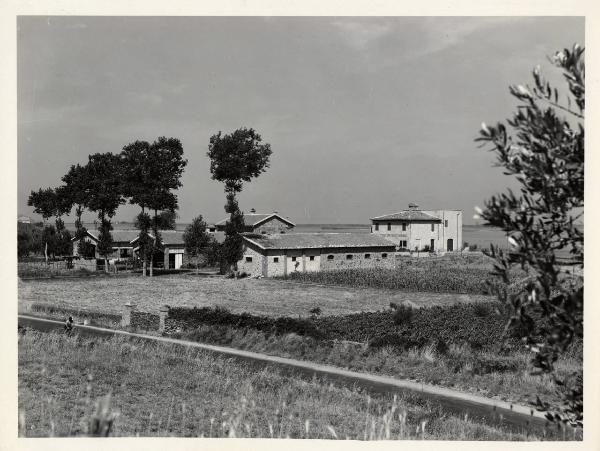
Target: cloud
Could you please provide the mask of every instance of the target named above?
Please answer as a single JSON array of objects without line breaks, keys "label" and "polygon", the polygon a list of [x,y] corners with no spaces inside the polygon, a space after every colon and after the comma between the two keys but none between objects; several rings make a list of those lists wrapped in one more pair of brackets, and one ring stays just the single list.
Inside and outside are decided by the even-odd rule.
[{"label": "cloud", "polygon": [[351,19],[337,19],[331,23],[345,39],[348,44],[358,50],[364,50],[373,42],[392,32],[392,27],[390,22],[378,19],[372,19],[368,18],[363,20]]},{"label": "cloud", "polygon": [[420,49],[417,49],[414,56],[421,56],[434,53],[459,45],[479,32],[520,21],[520,22],[533,18],[519,17],[510,17],[433,17],[421,18],[422,45]]}]

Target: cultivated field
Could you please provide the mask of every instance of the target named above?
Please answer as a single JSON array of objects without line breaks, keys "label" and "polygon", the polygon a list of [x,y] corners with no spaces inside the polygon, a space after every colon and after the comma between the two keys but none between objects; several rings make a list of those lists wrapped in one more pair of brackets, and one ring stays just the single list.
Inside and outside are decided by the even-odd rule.
[{"label": "cultivated field", "polygon": [[232,279],[205,277],[183,274],[146,278],[135,276],[120,278],[105,278],[57,280],[19,281],[19,302],[28,301],[107,312],[121,313],[126,302],[136,303],[140,311],[157,311],[164,304],[171,306],[222,306],[234,312],[246,312],[274,316],[307,316],[310,309],[320,307],[323,315],[336,315],[364,311],[372,311],[388,308],[390,302],[399,303],[409,300],[420,306],[447,305],[459,302],[483,301],[493,299],[489,296],[440,293],[416,293],[377,289],[324,286],[267,279]]},{"label": "cultivated field", "polygon": [[[362,391],[337,386],[316,377],[309,381],[281,374],[274,368],[259,368],[177,346],[122,341],[119,337],[106,341],[39,333],[29,330],[19,339],[19,429],[21,437],[86,435],[102,429],[112,421],[110,436],[169,436],[309,438],[491,440],[574,439],[570,436],[539,437],[523,434],[515,434],[465,418],[459,418],[441,410],[433,404],[408,395],[399,399],[388,396],[370,397]],[[110,393],[110,403],[95,403]]]}]

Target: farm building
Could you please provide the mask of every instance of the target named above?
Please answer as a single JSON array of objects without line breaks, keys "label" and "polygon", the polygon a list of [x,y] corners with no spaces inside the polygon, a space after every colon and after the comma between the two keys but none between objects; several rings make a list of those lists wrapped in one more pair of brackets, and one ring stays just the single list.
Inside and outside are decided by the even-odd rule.
[{"label": "farm building", "polygon": [[418,206],[411,203],[408,210],[403,210],[395,213],[379,216],[372,218],[371,233],[386,238],[396,245],[399,251],[419,251],[426,250],[434,252],[453,252],[462,250],[462,210],[420,210]]},{"label": "farm building", "polygon": [[[183,232],[170,230],[160,232],[163,244],[163,251],[156,255],[154,260],[155,266],[161,266],[165,268],[178,269],[185,264],[187,259],[184,254]],[[111,232],[113,239],[113,253],[107,258],[117,260],[126,260],[137,257],[138,248],[136,244],[139,237],[139,231],[135,230],[114,230]],[[95,258],[100,258],[96,248],[98,241],[97,231],[92,232],[88,230],[84,239],[90,246],[89,256]],[[79,240],[73,239],[73,255],[77,257]]]},{"label": "farm building", "polygon": [[[280,215],[276,212],[264,214],[256,213],[253,208],[249,214],[244,213],[245,232],[260,234],[273,234],[280,233],[282,234],[291,231],[296,225],[288,219]],[[215,224],[216,230],[218,232],[224,232],[226,223],[229,219],[229,217]]]},{"label": "farm building", "polygon": [[295,271],[315,271],[335,269],[374,267],[394,267],[395,245],[384,238],[374,234],[348,233],[307,233],[285,234],[246,234],[242,235],[244,240],[244,255],[238,263],[238,270],[245,272],[252,276],[257,276],[261,275],[267,277],[290,274]]},{"label": "farm building", "polygon": [[[162,259],[162,267],[166,269],[180,269],[183,265],[187,263],[187,256],[185,253],[183,238],[183,232],[171,230],[160,231],[163,246]],[[138,238],[137,236],[131,243],[134,247],[134,251],[137,255],[138,248],[136,245]],[[148,234],[152,237],[154,235]]]},{"label": "farm building", "polygon": [[[113,253],[108,257],[110,259],[125,260],[123,259],[133,258],[133,246],[131,243],[132,240],[136,239],[139,233],[137,230],[113,230],[111,233],[113,240]],[[98,231],[93,231],[87,230],[86,235],[83,239],[89,246],[89,253],[84,257],[91,257],[100,258],[97,251],[98,237]],[[79,249],[79,240],[74,237],[72,239],[74,256],[79,256],[78,247]]]}]

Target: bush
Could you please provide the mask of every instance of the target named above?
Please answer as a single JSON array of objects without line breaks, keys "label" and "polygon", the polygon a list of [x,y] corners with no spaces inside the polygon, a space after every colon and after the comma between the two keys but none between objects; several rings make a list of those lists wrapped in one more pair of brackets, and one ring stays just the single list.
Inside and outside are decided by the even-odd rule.
[{"label": "bush", "polygon": [[486,282],[490,277],[490,269],[479,267],[466,267],[444,261],[437,261],[426,264],[422,263],[418,265],[408,262],[395,269],[383,268],[367,268],[334,270],[315,272],[293,272],[288,275],[289,279],[307,282],[357,287],[377,288],[421,292],[435,292],[477,294],[488,294],[490,289]]},{"label": "bush", "polygon": [[400,325],[410,323],[413,315],[413,309],[409,306],[404,305],[400,305],[395,307],[392,315],[395,324]]},{"label": "bush", "polygon": [[[388,346],[403,349],[433,345],[435,350],[440,354],[445,353],[450,345],[466,345],[474,349],[497,350],[504,344],[504,332],[508,319],[507,314],[496,308],[491,304],[483,308],[477,304],[459,304],[450,306],[415,309],[402,305],[396,307],[393,311],[365,312],[348,315],[319,317],[313,314],[313,318],[269,317],[245,313],[237,314],[221,308],[174,308],[170,310],[167,330],[191,331],[203,325],[228,326],[240,329],[251,329],[258,330],[270,335],[294,334],[311,337],[318,340],[346,340],[366,343],[375,348]],[[507,345],[518,346],[519,342],[508,336]]]}]

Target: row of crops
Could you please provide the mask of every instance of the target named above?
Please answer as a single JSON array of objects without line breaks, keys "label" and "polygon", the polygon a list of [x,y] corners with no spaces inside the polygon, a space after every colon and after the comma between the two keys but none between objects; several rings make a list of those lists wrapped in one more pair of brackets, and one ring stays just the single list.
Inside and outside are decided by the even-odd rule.
[{"label": "row of crops", "polygon": [[286,277],[296,281],[356,287],[362,287],[401,290],[419,292],[430,292],[472,294],[490,294],[490,288],[487,281],[493,281],[489,269],[478,267],[472,267],[441,265],[431,265],[424,267],[406,265],[395,269],[371,268],[344,269],[338,270],[315,272],[293,272]]}]

